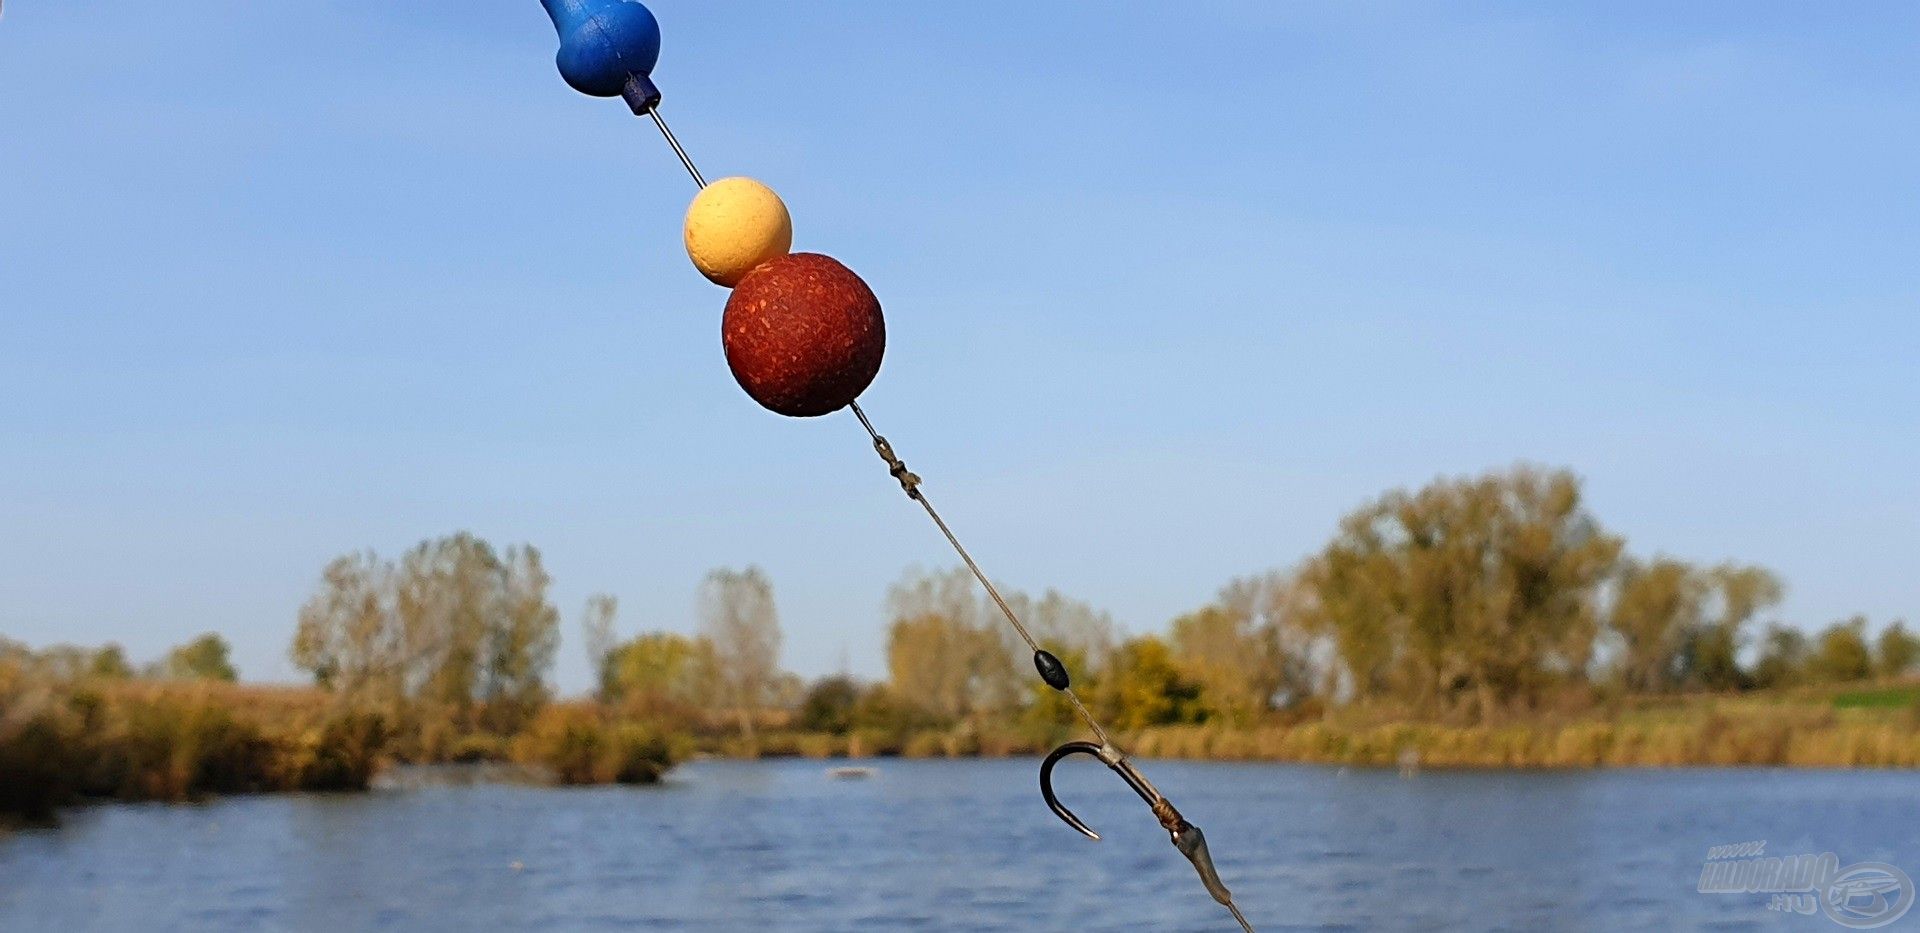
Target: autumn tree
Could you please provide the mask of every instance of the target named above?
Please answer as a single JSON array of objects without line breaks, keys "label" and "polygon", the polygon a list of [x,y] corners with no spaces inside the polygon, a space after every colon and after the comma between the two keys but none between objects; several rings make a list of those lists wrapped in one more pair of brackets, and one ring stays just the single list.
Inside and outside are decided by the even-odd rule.
[{"label": "autumn tree", "polygon": [[[911,572],[890,589],[887,655],[892,693],[942,719],[952,721],[1012,708],[1022,695],[1011,635],[983,594],[977,594],[975,581],[962,569],[940,574]],[[1017,594],[1009,599],[1025,603]]]},{"label": "autumn tree", "polygon": [[1568,472],[1519,467],[1504,473],[1437,481],[1414,493],[1394,491],[1346,517],[1336,538],[1308,569],[1313,624],[1335,642],[1352,691],[1362,699],[1386,690],[1419,708],[1471,709],[1484,718],[1511,702],[1532,700],[1550,685],[1584,677],[1598,627],[1597,596],[1621,551],[1621,540],[1604,532],[1582,506],[1578,479]]},{"label": "autumn tree", "polygon": [[397,562],[383,560],[371,552],[338,557],[324,570],[320,587],[302,608],[289,656],[320,684],[358,702],[422,706],[459,725],[512,730],[547,697],[546,679],[558,644],[558,616],[546,595],[550,582],[537,550],[527,545],[508,549],[503,559],[492,546],[468,533],[419,543]]},{"label": "autumn tree", "polygon": [[599,700],[634,714],[685,722],[695,720],[714,697],[715,659],[712,643],[704,637],[692,637],[670,632],[646,632],[622,641],[617,634],[618,601],[612,596],[601,594],[588,598],[581,622]]},{"label": "autumn tree", "polygon": [[1210,716],[1243,723],[1255,720],[1284,699],[1297,701],[1313,692],[1312,637],[1305,619],[1310,595],[1295,575],[1277,572],[1234,580],[1224,587],[1214,603],[1172,621],[1170,640],[1174,657],[1189,677],[1200,684]]},{"label": "autumn tree", "polygon": [[525,545],[508,548],[501,569],[499,610],[486,622],[485,649],[480,691],[488,726],[499,732],[515,732],[549,698],[546,676],[554,663],[559,641],[559,613],[547,597],[551,581],[538,550]]},{"label": "autumn tree", "polygon": [[1606,628],[1620,644],[1616,665],[1621,685],[1631,692],[1650,692],[1671,689],[1679,675],[1679,656],[1689,637],[1703,625],[1708,584],[1692,565],[1663,556],[1646,562],[1626,558],[1620,565],[1614,595],[1607,613]]},{"label": "autumn tree", "polygon": [[1184,675],[1167,643],[1151,634],[1126,641],[1115,652],[1101,682],[1092,693],[1092,701],[1103,719],[1115,730],[1134,730],[1160,725],[1201,722],[1206,718],[1201,685]]},{"label": "autumn tree", "polygon": [[1392,696],[1397,688],[1396,668],[1405,663],[1404,617],[1389,594],[1397,570],[1392,560],[1368,560],[1365,555],[1384,551],[1386,542],[1370,528],[1358,524],[1343,534],[1343,539],[1306,564],[1302,580],[1315,597],[1305,623],[1332,644],[1336,661],[1319,690],[1328,697],[1346,697],[1363,704]]},{"label": "autumn tree", "polygon": [[[1063,657],[1074,654],[1088,677],[1104,666],[1115,647],[1115,627],[1110,615],[1084,602],[1049,588],[1038,600],[1030,600],[1023,594],[1015,593],[1008,597],[1012,608],[1041,646]],[[985,618],[980,623],[999,632],[1012,633],[1001,616],[981,605]],[[1025,644],[1016,637],[1006,638],[1016,655],[1017,667],[1029,663],[1030,653]],[[952,574],[957,580],[963,577],[957,567]]]},{"label": "autumn tree", "polygon": [[79,679],[120,680],[135,676],[135,668],[128,662],[124,649],[116,643],[109,643],[97,649],[67,644],[54,645],[37,651],[22,643],[0,636],[0,677],[15,676],[58,681],[69,681]]},{"label": "autumn tree", "polygon": [[700,604],[701,634],[712,646],[714,678],[722,699],[736,711],[744,737],[751,743],[754,736],[754,716],[767,702],[776,681],[781,638],[772,589],[764,573],[754,566],[743,571],[716,569],[708,575],[702,587]]},{"label": "autumn tree", "polygon": [[711,641],[668,632],[649,632],[617,644],[606,654],[600,675],[602,700],[643,713],[688,719],[713,699],[717,662]]},{"label": "autumn tree", "polygon": [[920,613],[908,616],[896,616],[888,627],[887,657],[890,680],[895,693],[947,722],[1007,709],[1016,693],[1004,644],[995,632],[969,625],[954,616],[935,613]]},{"label": "autumn tree", "polygon": [[505,612],[505,567],[491,545],[469,534],[463,533],[420,544],[401,561],[399,601],[401,631],[409,648],[410,681],[419,684],[413,693],[424,702],[447,711],[456,722],[472,724],[477,703],[482,699],[482,681],[487,664],[487,639]]},{"label": "autumn tree", "polygon": [[[1075,688],[1083,693],[1096,690],[1115,648],[1115,627],[1108,613],[1050,588],[1036,601],[1019,592],[1003,594],[1038,643],[1064,663]],[[1006,669],[1015,686],[1014,703],[1025,702],[1021,717],[1027,726],[1039,732],[1050,732],[1079,724],[1079,716],[1066,696],[1033,675],[1032,652],[994,608],[980,602],[983,617],[979,621],[1009,653]],[[967,579],[956,567],[953,575],[957,581]]]},{"label": "autumn tree", "polygon": [[1747,679],[1738,662],[1738,655],[1747,642],[1745,630],[1760,612],[1778,604],[1784,595],[1784,587],[1776,576],[1764,568],[1723,563],[1704,574],[1709,609],[1687,632],[1681,658],[1681,676],[1686,682],[1709,689],[1723,690],[1736,689],[1747,685]]},{"label": "autumn tree", "polygon": [[320,686],[354,697],[385,702],[399,699],[405,692],[404,679],[408,662],[394,605],[394,568],[370,551],[337,557],[324,568],[320,587],[301,609],[289,657],[296,666],[310,673]]}]

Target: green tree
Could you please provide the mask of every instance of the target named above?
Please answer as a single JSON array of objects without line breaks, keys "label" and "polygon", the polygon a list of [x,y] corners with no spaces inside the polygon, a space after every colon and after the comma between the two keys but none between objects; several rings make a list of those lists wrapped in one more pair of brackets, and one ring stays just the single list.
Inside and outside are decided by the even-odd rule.
[{"label": "green tree", "polygon": [[170,651],[162,665],[163,675],[172,679],[211,680],[230,682],[237,681],[237,672],[230,661],[230,649],[228,644],[219,634],[207,633]]},{"label": "green tree", "polygon": [[1875,664],[1878,674],[1883,677],[1894,678],[1904,676],[1913,670],[1916,662],[1920,660],[1920,636],[1915,636],[1907,630],[1904,622],[1896,620],[1885,628],[1876,641]]},{"label": "green tree", "polygon": [[133,670],[127,660],[123,647],[114,643],[109,643],[93,653],[89,668],[89,675],[94,678],[108,680],[123,680],[133,676]]},{"label": "green tree", "polygon": [[1761,640],[1760,652],[1754,667],[1752,678],[1756,687],[1769,689],[1795,685],[1803,681],[1811,651],[1807,636],[1797,629],[1775,623],[1768,627]]},{"label": "green tree", "polygon": [[846,676],[829,676],[821,679],[810,685],[802,701],[797,719],[801,729],[845,735],[854,724],[854,713],[859,704],[863,691],[858,683]]},{"label": "green tree", "polygon": [[1814,652],[1808,664],[1809,677],[1817,682],[1840,683],[1867,679],[1873,674],[1873,661],[1865,633],[1867,622],[1866,617],[1857,615],[1847,620],[1833,623],[1819,634]]}]

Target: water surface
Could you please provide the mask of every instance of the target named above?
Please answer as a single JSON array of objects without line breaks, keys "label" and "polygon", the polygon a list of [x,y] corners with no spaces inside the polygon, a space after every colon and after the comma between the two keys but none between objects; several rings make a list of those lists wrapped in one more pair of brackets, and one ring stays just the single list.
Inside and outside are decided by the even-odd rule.
[{"label": "water surface", "polygon": [[[238,798],[191,806],[115,805],[72,811],[59,828],[0,836],[0,930],[451,930],[491,929],[886,930],[1230,930],[1142,803],[1103,767],[1078,760],[1057,776],[1062,797],[1107,838],[1091,843],[1056,820],[1038,799],[1035,761],[881,761],[870,780],[831,780],[822,762],[694,762],[659,787],[564,789],[495,784],[439,786],[408,782],[364,795]],[[1694,892],[1708,846],[1766,839],[1768,855],[1836,851],[1842,862],[1885,861],[1920,875],[1920,776],[1912,773],[1722,770],[1417,774],[1276,765],[1146,762],[1146,771],[1207,834],[1224,877],[1258,927],[1265,930],[1841,930],[1826,919],[1768,913],[1764,895],[1704,895]]]}]

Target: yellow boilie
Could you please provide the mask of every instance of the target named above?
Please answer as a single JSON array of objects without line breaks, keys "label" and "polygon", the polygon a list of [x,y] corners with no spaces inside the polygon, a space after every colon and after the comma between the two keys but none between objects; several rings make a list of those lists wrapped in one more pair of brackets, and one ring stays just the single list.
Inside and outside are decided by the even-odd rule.
[{"label": "yellow boilie", "polygon": [[760,263],[789,254],[792,243],[792,225],[788,210],[778,195],[764,184],[746,177],[732,177],[710,183],[696,197],[687,212],[684,228],[685,244],[690,258],[702,274],[714,283],[731,288]]}]

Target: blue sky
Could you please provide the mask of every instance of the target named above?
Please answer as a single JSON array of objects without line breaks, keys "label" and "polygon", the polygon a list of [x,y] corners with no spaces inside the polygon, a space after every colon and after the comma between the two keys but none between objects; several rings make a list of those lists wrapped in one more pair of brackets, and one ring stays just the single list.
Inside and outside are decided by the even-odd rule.
[{"label": "blue sky", "polygon": [[[1455,4],[1451,5],[720,3],[662,0],[664,111],[710,177],[749,173],[780,190],[796,217],[796,248],[834,253],[871,282],[888,311],[890,355],[865,404],[993,574],[1016,588],[1056,587],[1108,609],[1131,631],[1157,629],[1234,575],[1293,563],[1326,541],[1339,515],[1385,489],[1526,460],[1577,469],[1599,517],[1641,553],[1761,562],[1789,581],[1788,620],[1920,617],[1920,13],[1911,5]],[[543,548],[567,622],[562,686],[586,683],[575,623],[588,593],[620,596],[623,628],[692,629],[695,585],[710,566],[760,563],[774,579],[794,670],[881,672],[884,587],[910,565],[948,566],[944,544],[889,480],[849,415],[793,422],[759,410],[731,383],[717,341],[724,293],[693,272],[678,243],[691,186],[648,125],[560,83],[551,28],[536,2],[102,3],[9,3],[0,24],[0,634],[37,643],[118,641],[143,658],[209,628],[227,634],[248,677],[293,680],[284,652],[297,609],[330,556],[370,546],[386,554],[455,529]]]}]

